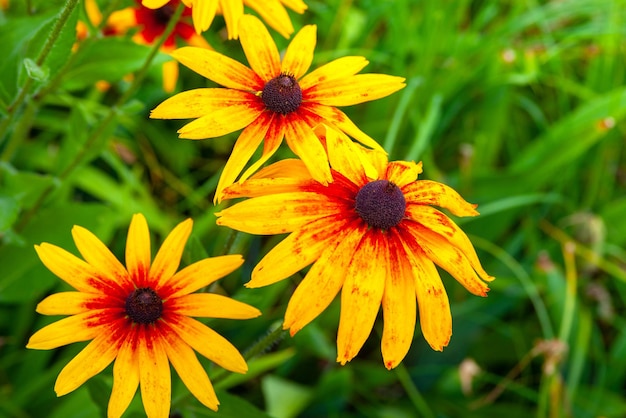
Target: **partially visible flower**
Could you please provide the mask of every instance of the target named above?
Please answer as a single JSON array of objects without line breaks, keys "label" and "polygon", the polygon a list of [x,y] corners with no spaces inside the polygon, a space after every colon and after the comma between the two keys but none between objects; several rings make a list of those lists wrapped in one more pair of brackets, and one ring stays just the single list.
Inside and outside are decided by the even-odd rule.
[{"label": "partially visible flower", "polygon": [[336,59],[306,75],[312,62],[316,39],[316,26],[308,25],[301,29],[288,46],[282,61],[277,48],[268,31],[257,17],[246,15],[241,18],[241,43],[251,68],[214,51],[190,47],[178,49],[172,54],[177,60],[191,69],[226,88],[201,88],[180,93],[163,102],[151,112],[151,117],[165,119],[198,118],[178,130],[181,138],[197,139],[218,137],[245,128],[239,137],[220,177],[215,197],[219,202],[223,190],[237,179],[261,143],[264,142],[262,157],[248,168],[238,181],[243,181],[256,171],[276,152],[284,137],[292,151],[301,158],[316,180],[326,184],[332,180],[326,154],[313,129],[322,122],[344,132],[369,147],[383,150],[376,142],[357,127],[337,106],[348,106],[382,98],[404,87],[404,78],[380,74],[356,74],[369,63],[365,58],[352,56]]},{"label": "partially visible flower", "polygon": [[311,268],[299,285],[288,303],[283,326],[293,335],[319,315],[341,290],[341,309],[337,341],[338,360],[342,365],[355,357],[370,334],[381,305],[383,314],[382,356],[385,366],[390,369],[398,365],[410,348],[416,323],[416,301],[423,336],[435,351],[448,345],[452,330],[449,301],[435,264],[447,271],[471,293],[484,297],[489,289],[484,281],[494,280],[484,271],[468,236],[447,216],[432,206],[439,206],[458,216],[475,216],[479,213],[455,191],[446,185],[433,181],[416,179],[422,171],[421,163],[398,161],[388,163],[384,152],[366,151],[339,132],[329,128],[324,140],[332,170],[332,181],[327,186],[312,178],[299,160],[285,160],[265,168],[241,184],[234,184],[224,191],[224,198],[252,197],[217,213],[217,223],[252,234],[290,234],[261,260],[254,269],[248,287],[266,286],[286,278],[311,264]]},{"label": "partially visible flower", "polygon": [[243,262],[241,255],[229,255],[201,260],[177,272],[184,247],[193,227],[191,219],[182,222],[170,233],[151,263],[150,235],[145,218],[139,213],[131,220],[126,248],[126,268],[98,238],[86,229],[75,225],[71,233],[83,260],[53,244],[45,243],[34,247],[46,267],[76,290],[49,295],[37,307],[37,312],[46,315],[71,315],[37,331],[29,340],[27,349],[52,349],[75,342],[93,340],[63,368],[56,381],[55,390],[59,397],[71,392],[115,361],[113,368],[113,387],[108,407],[108,418],[120,417],[127,408],[139,385],[146,415],[151,418],[166,418],[169,414],[171,398],[170,362],[186,386],[197,399],[210,409],[217,410],[219,403],[208,376],[196,356],[194,350],[226,369],[240,373],[247,372],[246,362],[236,348],[224,338],[192,317],[247,319],[261,315],[256,308],[221,295],[206,293],[192,293],[237,269]]},{"label": "partially visible flower", "polygon": [[[186,6],[193,9],[193,20],[195,29],[198,34],[208,29],[217,13],[223,14],[229,39],[237,39],[239,35],[239,21],[244,13],[244,5],[250,7],[260,15],[268,25],[287,38],[295,31],[285,6],[300,14],[304,13],[307,7],[303,0],[188,0],[183,0]],[[172,0],[143,0],[143,5],[150,8],[158,8],[162,7]]]}]

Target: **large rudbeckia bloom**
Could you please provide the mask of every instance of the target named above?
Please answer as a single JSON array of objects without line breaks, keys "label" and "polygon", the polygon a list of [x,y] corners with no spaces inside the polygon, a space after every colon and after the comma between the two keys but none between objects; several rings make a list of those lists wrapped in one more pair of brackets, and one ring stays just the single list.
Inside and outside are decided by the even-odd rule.
[{"label": "large rudbeckia bloom", "polygon": [[127,408],[139,385],[146,414],[151,418],[165,418],[169,415],[171,393],[170,362],[184,383],[197,399],[215,411],[219,403],[209,378],[195,355],[194,350],[226,369],[241,373],[247,372],[246,362],[235,347],[220,335],[192,317],[247,319],[261,315],[256,308],[220,295],[193,292],[232,272],[243,263],[241,255],[229,255],[201,260],[177,272],[181,256],[192,227],[191,219],[182,222],[169,234],[152,262],[149,231],[145,218],[140,214],[134,216],[129,229],[126,250],[125,268],[98,238],[86,229],[75,225],[72,235],[83,260],[52,244],[44,243],[34,247],[45,266],[76,290],[54,294],[44,299],[36,308],[39,313],[47,315],[71,315],[39,330],[30,338],[27,347],[34,349],[52,349],[75,342],[93,340],[63,368],[56,381],[55,390],[58,396],[71,392],[115,361],[113,368],[113,387],[108,408],[108,418],[120,417]]},{"label": "large rudbeckia bloom", "polygon": [[357,74],[369,62],[362,57],[346,57],[335,60],[306,75],[312,61],[316,38],[316,25],[306,26],[293,38],[281,62],[277,48],[263,24],[255,17],[247,15],[241,18],[241,42],[251,69],[219,53],[198,48],[187,47],[176,50],[172,55],[181,63],[226,88],[205,88],[186,91],[169,98],[152,111],[151,117],[168,119],[185,118],[199,118],[178,130],[181,138],[197,139],[217,137],[245,128],[239,137],[221,175],[216,192],[216,200],[221,200],[221,191],[236,180],[260,144],[264,141],[263,156],[248,168],[239,181],[243,181],[261,167],[276,151],[284,137],[292,151],[301,158],[316,180],[326,184],[332,180],[325,151],[312,129],[323,122],[341,130],[367,146],[383,150],[376,142],[354,125],[346,115],[335,107],[352,105],[384,97],[404,87],[404,78],[378,74]]},{"label": "large rudbeckia bloom", "polygon": [[330,128],[325,140],[334,180],[326,186],[313,179],[298,160],[285,160],[265,168],[243,183],[230,186],[225,192],[225,198],[252,197],[217,213],[217,223],[252,234],[290,234],[264,257],[254,269],[248,287],[266,286],[286,278],[313,263],[289,301],[283,325],[293,335],[320,314],[341,290],[341,310],[337,341],[338,361],[343,364],[355,357],[369,335],[382,303],[383,318],[382,353],[385,366],[390,369],[398,365],[410,348],[416,323],[416,301],[423,336],[434,350],[441,350],[448,344],[452,331],[449,301],[435,265],[446,270],[471,293],[482,296],[489,290],[485,282],[494,279],[484,271],[469,238],[450,218],[432,206],[439,206],[458,216],[477,216],[476,206],[466,202],[451,188],[438,182],[416,179],[422,170],[421,164],[399,161],[388,163],[385,154],[377,151],[363,152],[359,146]]},{"label": "large rudbeckia bloom", "polygon": [[[268,25],[287,38],[293,33],[294,29],[285,7],[286,6],[301,15],[308,8],[302,0],[182,0],[186,6],[192,8],[194,25],[197,33],[208,30],[216,14],[219,13],[223,15],[227,27],[228,39],[237,39],[239,35],[239,20],[244,13],[244,5],[253,9],[263,18]],[[150,8],[161,8],[171,0],[142,0],[143,5]]]}]

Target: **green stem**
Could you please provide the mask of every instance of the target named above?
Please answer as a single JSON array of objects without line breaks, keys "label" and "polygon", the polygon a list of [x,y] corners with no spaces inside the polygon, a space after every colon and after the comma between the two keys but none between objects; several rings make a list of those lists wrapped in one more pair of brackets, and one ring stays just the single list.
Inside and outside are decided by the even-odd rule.
[{"label": "green stem", "polygon": [[[43,47],[35,61],[37,66],[41,66],[45,61],[51,51],[53,46],[60,35],[62,29],[66,24],[71,14],[77,5],[79,0],[67,0],[56,21]],[[6,132],[17,112],[22,106],[32,87],[34,82],[33,78],[28,77],[25,82],[20,92],[14,101],[7,108],[8,117],[3,120],[0,124],[0,138],[3,138]]]},{"label": "green stem", "polygon": [[401,362],[394,370],[399,381],[403,387],[413,405],[417,411],[420,418],[435,418],[434,412],[432,411],[414,383],[404,365]]},{"label": "green stem", "polygon": [[[171,34],[183,13],[185,7],[184,3],[180,3],[174,15],[170,20],[166,29],[158,41],[153,47],[142,68],[138,71],[128,89],[116,102],[110,109],[106,116],[88,138],[81,150],[67,167],[59,174],[58,178],[61,183],[83,162],[88,155],[92,154],[94,149],[99,149],[95,145],[102,134],[108,127],[110,123],[114,120],[119,108],[134,94],[145,77],[154,59],[165,41]],[[22,216],[20,221],[16,226],[16,231],[20,231],[30,220],[43,204],[50,194],[55,190],[55,186],[48,186],[41,194],[33,206]]]}]

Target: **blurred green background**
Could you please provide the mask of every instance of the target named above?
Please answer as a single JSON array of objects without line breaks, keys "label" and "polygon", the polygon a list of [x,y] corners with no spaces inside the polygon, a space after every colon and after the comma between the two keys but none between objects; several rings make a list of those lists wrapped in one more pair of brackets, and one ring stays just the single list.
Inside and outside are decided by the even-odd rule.
[{"label": "blurred green background", "polygon": [[[343,109],[361,129],[379,141],[393,159],[424,161],[424,177],[455,187],[468,201],[479,204],[480,218],[456,219],[469,234],[487,271],[497,277],[487,298],[473,297],[442,271],[452,306],[453,338],[443,353],[431,351],[418,330],[411,350],[400,367],[387,372],[380,357],[381,320],[357,358],[343,367],[335,363],[339,301],[293,338],[287,336],[250,361],[248,375],[227,376],[205,361],[222,403],[218,415],[206,409],[190,395],[174,374],[172,417],[465,417],[626,417],[626,123],[626,0],[499,1],[383,0],[306,0],[309,9],[303,16],[290,12],[296,31],[306,23],[319,26],[314,67],[341,56],[362,54],[371,62],[365,70],[407,77],[407,87],[387,99]],[[85,16],[81,3],[42,67],[31,66],[64,2],[43,0],[13,0],[0,16],[0,166],[0,417],[104,417],[112,381],[110,367],[71,394],[57,399],[52,389],[58,372],[84,344],[48,351],[25,350],[26,339],[36,330],[56,319],[35,314],[35,306],[44,296],[66,288],[39,262],[32,245],[46,241],[76,252],[69,230],[75,223],[92,230],[123,260],[126,232],[132,213],[144,212],[153,233],[153,249],[176,223],[189,216],[196,223],[183,263],[229,251],[244,254],[246,265],[220,282],[217,290],[261,308],[264,316],[250,321],[208,321],[243,352],[281,323],[287,301],[301,276],[261,289],[244,289],[255,263],[283,237],[253,237],[216,226],[212,198],[217,179],[238,134],[195,142],[177,139],[176,131],[185,122],[148,120],[149,111],[170,95],[162,91],[160,64],[169,58],[160,53],[137,91],[127,91],[133,82],[123,76],[140,70],[151,50],[124,38],[97,37],[75,58],[70,50],[75,42],[74,23]],[[224,20],[219,16],[204,35],[215,49],[245,63],[239,42],[224,40]],[[212,84],[182,66],[177,92]],[[28,83],[26,103],[9,118],[9,105]],[[140,417],[143,413],[138,394],[125,416]],[[98,79],[111,82],[106,92],[93,87]],[[289,42],[270,30],[280,49]],[[285,146],[276,158],[290,156]],[[120,8],[133,2],[118,1]]]}]

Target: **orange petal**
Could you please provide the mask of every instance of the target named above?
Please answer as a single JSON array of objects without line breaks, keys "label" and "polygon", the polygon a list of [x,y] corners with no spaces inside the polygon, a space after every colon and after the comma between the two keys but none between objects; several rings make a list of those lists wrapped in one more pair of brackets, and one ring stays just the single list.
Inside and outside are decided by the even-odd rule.
[{"label": "orange petal", "polygon": [[238,27],[240,20],[244,13],[243,1],[239,0],[221,0],[220,3],[222,13],[226,24],[228,36],[229,40],[233,39],[237,39],[239,36],[239,27]]},{"label": "orange petal", "polygon": [[288,277],[317,260],[327,247],[333,243],[338,235],[343,231],[347,222],[340,218],[331,216],[318,219],[304,225],[295,232],[291,234],[277,245],[257,264],[252,273],[252,279],[244,286],[253,288],[269,285]]},{"label": "orange petal", "polygon": [[[250,166],[241,176],[239,180],[239,183],[243,182],[251,176],[273,156],[281,144],[284,137],[284,128],[283,124],[277,123],[272,123],[265,137],[263,152],[261,158]],[[274,114],[274,119],[280,116]]]},{"label": "orange petal", "polygon": [[287,307],[283,328],[289,329],[292,336],[323,312],[332,302],[344,283],[355,249],[363,237],[365,231],[350,225],[338,230],[333,230],[336,239],[325,241],[326,247],[315,264],[311,268],[294,292]]},{"label": "orange petal", "polygon": [[78,226],[74,226],[72,230],[74,241],[79,251],[85,260],[99,272],[98,277],[109,282],[116,283],[123,286],[127,286],[132,283],[128,273],[124,267],[105,245],[92,233],[83,227]]},{"label": "orange petal", "polygon": [[371,332],[381,304],[389,262],[388,250],[385,238],[379,230],[370,230],[354,250],[354,255],[347,272],[341,295],[341,310],[337,341],[338,356],[336,360],[343,365],[355,357]]},{"label": "orange petal", "polygon": [[382,98],[387,96],[405,87],[404,78],[380,74],[359,74],[348,77],[324,81],[317,84],[302,92],[306,100],[329,106],[348,106],[362,103]]},{"label": "orange petal", "polygon": [[131,279],[137,287],[144,287],[150,268],[151,257],[150,236],[148,226],[145,217],[141,214],[135,214],[132,218],[128,233],[126,247],[126,266]]},{"label": "orange petal", "polygon": [[329,201],[327,197],[316,193],[299,192],[295,193],[287,193],[276,195],[255,197],[238,203],[215,214],[219,217],[216,221],[218,225],[224,225],[240,231],[255,234],[277,234],[291,232],[314,220],[340,212],[336,202]]},{"label": "orange petal", "polygon": [[266,82],[280,74],[280,60],[278,50],[268,31],[259,19],[251,15],[243,15],[239,21],[240,41],[249,64],[252,69],[260,78]]},{"label": "orange petal", "polygon": [[290,34],[293,33],[294,29],[288,14],[282,5],[278,0],[245,0],[246,5],[256,11],[267,24],[281,34],[284,38],[289,38]]},{"label": "orange petal", "polygon": [[417,223],[409,221],[404,221],[402,225],[406,231],[410,233],[413,238],[429,259],[448,272],[462,285],[469,291],[474,294],[480,296],[486,296],[489,289],[486,283],[482,281],[472,267],[467,258],[462,251],[452,245],[447,239]]},{"label": "orange petal", "polygon": [[261,112],[253,122],[246,127],[237,140],[235,144],[232,152],[223,170],[218,182],[215,195],[214,202],[220,202],[223,191],[223,189],[233,184],[253,155],[265,137],[268,130],[272,124],[274,114],[270,112]]},{"label": "orange petal", "polygon": [[256,308],[245,303],[221,295],[208,293],[193,293],[169,300],[165,303],[168,308],[180,315],[196,317],[224,318],[237,319],[247,319],[260,316],[261,312]]},{"label": "orange petal", "polygon": [[447,209],[453,214],[457,216],[476,216],[480,214],[475,210],[477,205],[470,204],[463,199],[455,190],[444,184],[438,182],[427,180],[419,180],[411,184],[407,185],[403,190],[404,195],[407,203],[412,203],[424,205],[433,205]]},{"label": "orange petal", "polygon": [[285,117],[285,139],[290,148],[295,154],[299,156],[308,169],[314,179],[324,185],[332,182],[333,180],[328,162],[328,158],[322,145],[313,131],[311,126],[297,115],[293,113]]},{"label": "orange petal", "polygon": [[208,285],[232,272],[242,265],[244,260],[241,255],[227,255],[203,259],[188,266],[171,277],[171,279],[164,283],[162,288],[156,289],[159,293],[164,295],[166,299],[173,299],[193,292],[203,287]]},{"label": "orange petal", "polygon": [[264,86],[264,82],[254,71],[242,64],[226,56],[214,51],[202,48],[188,46],[180,48],[172,52],[172,56],[181,63],[201,75],[225,87],[251,92],[262,91]]},{"label": "orange petal", "polygon": [[381,348],[384,364],[387,369],[395,368],[403,359],[409,350],[413,339],[416,322],[416,299],[415,278],[406,253],[397,235],[390,231],[388,240],[390,245],[389,271],[385,280],[385,287],[382,302],[384,324],[381,344]]},{"label": "orange petal", "polygon": [[94,305],[98,305],[102,308],[111,303],[111,298],[107,296],[96,294],[92,294],[81,292],[61,292],[48,296],[37,305],[36,311],[41,314],[46,315],[73,315],[85,312],[91,309],[94,309]]},{"label": "orange petal", "polygon": [[165,350],[169,359],[182,381],[189,390],[202,404],[217,412],[219,402],[206,372],[198,360],[193,350],[175,334],[173,330],[165,334],[164,343]]},{"label": "orange petal", "polygon": [[324,125],[326,144],[330,166],[346,177],[355,184],[362,185],[368,182],[366,171],[371,170],[376,171],[358,146],[342,133],[333,128]]},{"label": "orange petal", "polygon": [[158,335],[158,328],[150,326],[143,326],[139,332],[138,343],[138,353],[140,386],[141,396],[147,417],[167,417],[170,411],[171,393],[171,383],[170,368],[167,356],[161,340],[162,336]]},{"label": "orange petal", "polygon": [[388,164],[386,171],[385,178],[397,185],[400,189],[406,185],[415,182],[422,171],[422,163],[409,162],[403,161],[395,161]]},{"label": "orange petal", "polygon": [[473,268],[483,280],[490,281],[495,279],[484,271],[473,246],[466,234],[449,218],[444,214],[436,209],[429,206],[409,204],[406,210],[407,217],[418,222],[428,229],[444,237],[455,247],[461,250],[468,260]]},{"label": "orange petal", "polygon": [[225,369],[239,373],[245,373],[248,369],[246,362],[237,349],[226,339],[214,331],[198,321],[188,317],[182,316],[177,316],[167,323],[180,337],[183,341],[190,345],[196,351]]},{"label": "orange petal", "polygon": [[170,280],[177,270],[187,241],[191,233],[193,225],[192,219],[187,219],[179,224],[168,234],[155,257],[153,264],[149,271],[150,285],[160,287],[165,283]]},{"label": "orange petal", "polygon": [[178,132],[180,138],[195,139],[200,139],[218,137],[235,131],[244,128],[256,120],[265,111],[264,104],[257,102],[242,102],[225,107],[221,105],[215,110],[192,122],[182,127]]},{"label": "orange petal", "polygon": [[179,93],[167,99],[151,111],[150,117],[158,119],[177,119],[198,118],[226,108],[230,108],[233,106],[240,106],[246,103],[257,101],[256,97],[251,93],[243,91],[223,88],[200,88]]},{"label": "orange petal", "polygon": [[119,418],[128,407],[136,392],[139,384],[139,361],[137,343],[137,331],[129,333],[122,343],[117,355],[113,368],[113,387],[107,410],[109,418]]},{"label": "orange petal", "polygon": [[103,370],[114,360],[123,341],[123,335],[115,332],[111,328],[103,331],[77,355],[62,369],[56,381],[54,389],[58,397],[64,395],[74,390],[80,386],[86,381]]},{"label": "orange petal", "polygon": [[303,92],[306,92],[310,88],[327,81],[344,78],[354,75],[364,68],[369,63],[364,57],[356,56],[349,56],[336,59],[316,69],[298,81]]},{"label": "orange petal", "polygon": [[316,25],[308,25],[303,27],[293,39],[287,49],[281,64],[281,73],[290,74],[294,76],[296,80],[301,78],[309,69],[313,59],[316,42]]},{"label": "orange petal", "polygon": [[[222,199],[231,199],[237,197],[253,197],[301,190],[306,186],[314,184],[306,167],[303,165],[301,160],[287,159],[268,166],[258,172],[242,183],[236,183],[226,188],[222,195]],[[284,170],[292,170],[293,177],[284,177]],[[258,173],[269,178],[257,177]]]}]

